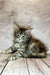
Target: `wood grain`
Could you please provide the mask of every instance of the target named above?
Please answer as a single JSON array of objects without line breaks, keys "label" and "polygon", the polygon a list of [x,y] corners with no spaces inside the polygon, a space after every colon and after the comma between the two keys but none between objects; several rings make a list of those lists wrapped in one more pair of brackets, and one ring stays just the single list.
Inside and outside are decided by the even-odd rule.
[{"label": "wood grain", "polygon": [[44,75],[50,75],[50,67],[48,67],[48,65],[43,62],[42,59],[36,59],[36,63],[38,67],[39,67],[43,74]]},{"label": "wood grain", "polygon": [[42,59],[38,58],[21,58],[17,60],[13,61],[11,61],[7,62],[7,59],[9,55],[6,55],[0,54],[0,75],[2,74],[3,75],[17,75],[15,74],[20,75],[50,75],[50,54],[47,55],[47,58],[42,58],[44,59],[40,58]]},{"label": "wood grain", "polygon": [[27,62],[30,75],[43,75],[43,72],[40,70],[35,61],[37,59],[27,59]]},{"label": "wood grain", "polygon": [[1,75],[8,62],[7,59],[9,55],[8,54],[4,55],[6,54],[0,54],[0,73]]},{"label": "wood grain", "polygon": [[50,68],[50,52],[47,57],[48,58],[42,59],[45,64]]},{"label": "wood grain", "polygon": [[10,61],[6,67],[3,73],[1,74],[4,75],[29,75],[27,69],[26,63],[25,59],[19,59],[15,61]]}]

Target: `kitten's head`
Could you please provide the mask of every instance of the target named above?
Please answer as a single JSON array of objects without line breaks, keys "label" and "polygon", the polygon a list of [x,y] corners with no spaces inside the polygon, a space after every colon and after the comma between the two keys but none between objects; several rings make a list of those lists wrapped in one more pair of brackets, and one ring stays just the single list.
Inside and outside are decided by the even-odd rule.
[{"label": "kitten's head", "polygon": [[25,41],[25,43],[29,41],[30,40],[31,32],[31,28],[28,29],[23,27],[24,26],[20,27],[16,22],[14,22],[15,26],[14,33],[14,42],[17,42],[22,43],[20,42],[24,43]]},{"label": "kitten's head", "polygon": [[14,42],[25,43],[29,42],[31,34],[31,29],[19,28],[17,29],[15,29],[14,32]]},{"label": "kitten's head", "polygon": [[15,31],[14,34],[14,42],[24,43],[28,42],[30,38],[30,34],[29,34],[28,30],[21,28],[20,29]]}]

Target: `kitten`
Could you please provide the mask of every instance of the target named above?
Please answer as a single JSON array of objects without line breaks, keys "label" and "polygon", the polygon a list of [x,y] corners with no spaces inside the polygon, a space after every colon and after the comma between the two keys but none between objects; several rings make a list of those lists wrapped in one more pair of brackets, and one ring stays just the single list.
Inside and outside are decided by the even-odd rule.
[{"label": "kitten", "polygon": [[46,55],[46,49],[43,43],[37,39],[36,39],[32,37],[30,31],[32,30],[30,29],[31,30],[24,28],[17,27],[19,28],[17,29],[16,27],[18,26],[16,25],[14,32],[14,41],[13,46],[6,50],[3,50],[2,53],[6,53],[7,55],[7,53],[12,54],[11,57],[8,58],[8,60],[15,60],[22,57],[28,58],[27,57],[29,58],[30,57],[46,57],[47,53]]}]

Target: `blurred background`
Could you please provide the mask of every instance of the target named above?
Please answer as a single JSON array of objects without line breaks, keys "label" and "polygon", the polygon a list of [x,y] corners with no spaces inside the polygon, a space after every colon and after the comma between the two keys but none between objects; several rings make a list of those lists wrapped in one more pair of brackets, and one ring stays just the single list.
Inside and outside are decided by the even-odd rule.
[{"label": "blurred background", "polygon": [[34,29],[31,31],[31,33],[34,37],[39,39],[40,40],[45,44],[48,49],[48,52],[50,52],[50,0],[0,0],[0,51],[4,49],[6,49],[12,45],[13,43],[13,34],[14,28],[13,30],[14,26],[14,21],[15,21],[21,26],[26,27],[30,26]]}]

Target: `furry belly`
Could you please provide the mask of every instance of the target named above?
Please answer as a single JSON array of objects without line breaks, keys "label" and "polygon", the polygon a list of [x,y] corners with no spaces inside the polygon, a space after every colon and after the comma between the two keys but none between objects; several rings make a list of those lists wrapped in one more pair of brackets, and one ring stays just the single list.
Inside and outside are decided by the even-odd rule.
[{"label": "furry belly", "polygon": [[22,49],[20,50],[24,49],[25,50],[27,45],[18,43],[15,43],[13,46],[13,48],[17,48],[15,49],[19,50]]}]

